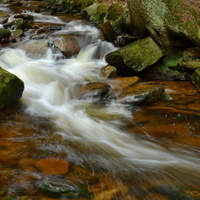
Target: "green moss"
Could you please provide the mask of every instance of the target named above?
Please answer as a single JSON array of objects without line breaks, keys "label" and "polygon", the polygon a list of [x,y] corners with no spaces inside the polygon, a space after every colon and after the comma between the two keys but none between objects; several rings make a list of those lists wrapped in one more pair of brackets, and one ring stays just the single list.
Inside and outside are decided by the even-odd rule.
[{"label": "green moss", "polygon": [[81,6],[81,9],[83,9],[93,4],[94,2],[94,0],[84,0]]},{"label": "green moss", "polygon": [[158,46],[152,39],[153,38],[148,37],[129,44],[124,47],[121,48],[106,55],[106,59],[109,64],[115,66],[124,65],[129,67],[130,68],[135,72],[140,72],[157,62],[163,55],[163,54],[161,50]]},{"label": "green moss", "polygon": [[109,8],[107,14],[107,16],[106,16],[108,20],[114,21],[115,20],[122,16],[124,10],[122,5],[118,4],[112,4]]},{"label": "green moss", "polygon": [[20,98],[21,98],[24,87],[24,85],[22,81],[16,76],[13,74],[12,74],[1,68],[0,69],[0,109],[1,109],[19,99]]},{"label": "green moss", "polygon": [[0,28],[0,38],[6,38],[11,36],[11,32],[9,30],[2,28]]},{"label": "green moss", "polygon": [[192,81],[193,84],[197,86],[195,87],[199,88],[197,89],[200,90],[200,69],[199,69],[195,70],[195,71],[191,77]]},{"label": "green moss", "polygon": [[98,5],[97,10],[97,12],[95,16],[95,20],[100,24],[102,24],[104,21],[105,15],[106,17],[107,10],[107,8],[108,10],[107,5],[103,4],[99,4],[101,5]]}]

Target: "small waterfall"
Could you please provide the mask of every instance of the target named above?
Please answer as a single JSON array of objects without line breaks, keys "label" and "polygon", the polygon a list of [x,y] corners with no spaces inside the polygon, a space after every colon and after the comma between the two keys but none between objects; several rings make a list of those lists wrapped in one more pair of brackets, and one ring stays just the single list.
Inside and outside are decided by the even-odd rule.
[{"label": "small waterfall", "polygon": [[[188,153],[183,153],[177,149],[177,153],[168,151],[158,145],[138,138],[123,131],[118,128],[118,124],[122,123],[120,118],[126,118],[131,120],[131,113],[122,105],[115,102],[111,102],[103,108],[95,110],[95,112],[101,112],[105,115],[116,116],[107,121],[90,117],[87,110],[93,108],[95,103],[91,99],[87,100],[81,100],[75,99],[71,96],[73,85],[89,80],[92,81],[103,81],[103,78],[99,76],[99,69],[106,64],[104,57],[106,53],[115,49],[110,43],[100,40],[99,31],[94,27],[82,24],[81,21],[67,23],[65,28],[60,32],[69,31],[70,33],[78,31],[86,34],[85,39],[84,46],[78,55],[72,58],[59,60],[54,60],[53,52],[49,49],[45,57],[38,59],[29,58],[22,50],[9,48],[1,51],[0,58],[0,66],[15,74],[23,80],[25,84],[25,89],[21,101],[27,105],[27,112],[34,115],[44,117],[50,119],[56,128],[55,134],[62,135],[62,146],[68,141],[79,146],[84,151],[82,158],[88,160],[94,164],[115,170],[124,170],[138,172],[152,171],[152,173],[177,174],[180,178],[183,173],[195,178],[198,183],[200,179],[199,157],[191,156]],[[93,55],[98,50],[102,56],[98,59],[94,59]]]}]

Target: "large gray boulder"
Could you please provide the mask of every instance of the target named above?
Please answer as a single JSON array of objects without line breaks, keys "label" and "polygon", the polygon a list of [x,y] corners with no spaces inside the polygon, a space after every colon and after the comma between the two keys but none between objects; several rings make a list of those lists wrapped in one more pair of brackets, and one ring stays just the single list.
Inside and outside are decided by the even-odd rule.
[{"label": "large gray boulder", "polygon": [[144,37],[149,34],[157,42],[167,51],[177,43],[176,41],[179,40],[184,41],[182,44],[186,43],[187,40],[200,47],[200,1],[196,0],[127,0],[128,5],[131,17],[132,26],[140,37]]},{"label": "large gray boulder", "polygon": [[24,88],[24,84],[21,79],[5,70],[0,67],[0,109],[2,109],[7,106],[13,103],[21,98]]},{"label": "large gray boulder", "polygon": [[129,44],[124,47],[121,48],[106,55],[106,60],[109,64],[114,66],[118,68],[125,68],[125,66],[129,67],[130,68],[135,72],[140,72],[157,62],[163,55],[162,51],[152,38],[148,37],[146,38],[145,38]]}]

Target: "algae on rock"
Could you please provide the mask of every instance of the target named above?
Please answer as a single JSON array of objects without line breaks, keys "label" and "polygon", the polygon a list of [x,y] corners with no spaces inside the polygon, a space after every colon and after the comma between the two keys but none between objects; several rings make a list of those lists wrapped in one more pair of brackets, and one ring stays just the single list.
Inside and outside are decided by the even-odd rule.
[{"label": "algae on rock", "polygon": [[13,103],[21,98],[24,88],[24,84],[21,79],[5,70],[0,67],[0,109],[2,109],[7,106]]},{"label": "algae on rock", "polygon": [[152,38],[148,37],[129,44],[124,47],[121,48],[106,55],[106,60],[109,64],[119,68],[126,66],[130,68],[135,72],[140,72],[157,62],[163,55],[162,51],[161,50],[158,45],[154,42]]}]

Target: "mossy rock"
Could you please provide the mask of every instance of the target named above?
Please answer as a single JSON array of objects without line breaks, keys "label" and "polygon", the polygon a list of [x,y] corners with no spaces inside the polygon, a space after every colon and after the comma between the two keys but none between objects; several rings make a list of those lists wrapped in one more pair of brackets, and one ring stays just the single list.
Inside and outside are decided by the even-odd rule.
[{"label": "mossy rock", "polygon": [[83,9],[82,13],[84,18],[97,24],[100,25],[104,23],[104,19],[108,10],[109,7],[107,3],[95,3],[90,6],[85,8],[86,9]]},{"label": "mossy rock", "polygon": [[121,48],[106,55],[106,60],[109,64],[119,68],[126,66],[130,68],[135,72],[140,72],[157,62],[163,55],[162,51],[161,50],[158,45],[154,42],[152,38],[148,37],[129,44],[124,47]]},{"label": "mossy rock", "polygon": [[12,32],[12,37],[18,39],[16,38],[23,37],[25,35],[23,30],[19,29],[17,30]]},{"label": "mossy rock", "polygon": [[0,39],[5,38],[7,38],[11,36],[11,32],[9,30],[2,28],[0,28]]},{"label": "mossy rock", "polygon": [[175,69],[173,65],[173,67],[166,66],[165,63],[161,62],[160,62],[155,65],[152,66],[146,70],[141,74],[140,73],[141,77],[151,80],[160,80],[171,81],[175,80],[188,81],[189,79],[189,75],[186,71],[178,70]]},{"label": "mossy rock", "polygon": [[10,6],[23,6],[23,5],[20,1],[17,1],[10,3]]},{"label": "mossy rock", "polygon": [[7,192],[6,189],[2,188],[0,188],[0,197],[4,196]]},{"label": "mossy rock", "polygon": [[167,53],[175,45],[177,40],[181,39],[183,45],[188,43],[184,41],[191,41],[195,45],[200,46],[200,36],[199,32],[200,20],[200,2],[195,0],[185,1],[187,0],[145,0],[141,2],[141,0],[128,0],[128,5],[131,17],[132,24],[132,28],[136,30],[137,34],[143,37],[150,34],[152,38],[164,48]]},{"label": "mossy rock", "polygon": [[191,79],[193,84],[197,86],[195,87],[199,88],[197,89],[200,90],[200,69],[196,69],[198,70],[194,70],[196,71],[192,74]]},{"label": "mossy rock", "polygon": [[[124,22],[123,23],[127,22],[126,21],[124,17],[124,14],[126,10],[127,6],[126,7],[126,2],[118,0],[117,4],[112,3],[112,1],[98,1],[94,3],[90,3],[88,7],[84,7],[84,9],[82,9],[82,13],[83,17],[84,18],[95,23],[100,26],[108,21],[111,23],[113,29],[117,30],[121,30],[119,23],[121,26],[120,20]],[[123,17],[123,20],[120,19],[122,19]]]},{"label": "mossy rock", "polygon": [[5,70],[0,67],[0,109],[2,109],[7,106],[13,103],[21,98],[24,88],[24,84],[21,79]]},{"label": "mossy rock", "polygon": [[19,18],[16,23],[16,29],[27,30],[27,29],[31,29],[32,28],[31,25],[30,25],[26,22],[27,21],[21,18]]}]

